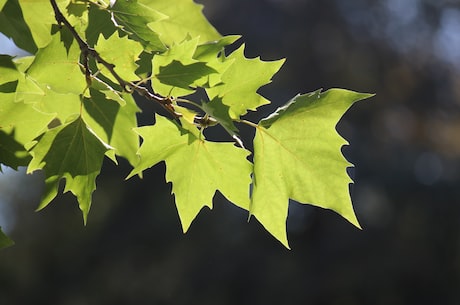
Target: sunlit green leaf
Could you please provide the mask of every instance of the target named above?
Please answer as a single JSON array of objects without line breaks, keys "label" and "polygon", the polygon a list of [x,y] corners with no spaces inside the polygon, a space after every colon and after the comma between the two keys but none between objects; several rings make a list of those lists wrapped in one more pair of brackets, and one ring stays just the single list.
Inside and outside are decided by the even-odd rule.
[{"label": "sunlit green leaf", "polygon": [[[121,0],[116,2],[110,9],[113,15],[113,19],[125,32],[129,34],[131,38],[140,42],[144,45],[147,50],[154,51],[162,51],[166,50],[164,45],[158,34],[149,27],[152,23],[157,22],[168,17],[152,7],[139,2],[136,0]],[[176,6],[174,5],[168,4],[171,6]]]},{"label": "sunlit green leaf", "polygon": [[193,58],[198,44],[198,38],[185,41],[179,44],[173,46],[166,52],[160,55],[154,56],[152,64],[154,77],[152,79],[152,84],[154,91],[164,96],[182,96],[190,94],[195,91],[195,87],[204,84],[197,81],[210,74],[218,72],[207,66],[205,62],[199,62]]},{"label": "sunlit green leaf", "polygon": [[35,80],[41,87],[45,86],[49,89],[59,93],[68,93],[81,94],[86,87],[86,82],[79,65],[80,50],[76,42],[72,43],[68,50],[61,40],[61,34],[52,35],[52,39],[46,47],[38,51],[34,60],[27,72],[28,76]]},{"label": "sunlit green leaf", "polygon": [[57,194],[60,179],[65,177],[66,181],[64,192],[70,191],[77,197],[80,208],[83,214],[84,222],[86,223],[88,213],[90,209],[92,194],[96,187],[95,180],[99,173],[101,168],[104,155],[109,147],[105,144],[90,131],[82,118],[79,117],[72,122],[57,127],[50,130],[41,137],[38,142],[30,151],[33,158],[30,163],[27,170],[28,173],[43,169],[46,177],[46,187],[44,195],[38,209],[44,208]]},{"label": "sunlit green leaf", "polygon": [[18,80],[20,74],[17,70],[16,66],[13,61],[11,56],[5,55],[0,55],[0,84],[11,82]]},{"label": "sunlit green leaf", "polygon": [[29,142],[42,133],[53,119],[56,115],[41,112],[34,108],[33,105],[20,102],[15,102],[15,93],[0,93],[0,129],[8,133],[12,130],[14,130],[14,136],[15,140],[23,145]]},{"label": "sunlit green leaf", "polygon": [[[134,73],[138,67],[135,62],[139,59],[139,56],[143,50],[143,48],[138,42],[128,39],[128,37],[119,37],[118,34],[114,34],[107,39],[100,37],[95,47],[101,56],[105,60],[111,63],[116,63],[114,70],[121,78],[127,81],[134,81],[139,80],[139,77]],[[108,77],[116,81],[108,71],[101,65],[102,72]],[[118,46],[115,49],[114,46]]]},{"label": "sunlit green leaf", "polygon": [[115,101],[108,98],[101,92],[95,90],[91,90],[91,96],[84,99],[84,111],[83,115],[88,125],[92,130],[101,139],[112,147],[114,153],[127,159],[134,167],[138,162],[137,151],[139,147],[139,137],[133,130],[137,125],[136,113],[140,111],[131,95],[125,94],[125,105],[121,106]]},{"label": "sunlit green leaf", "polygon": [[149,24],[149,27],[161,35],[160,37],[163,42],[170,46],[175,43],[183,41],[187,36],[195,37],[199,37],[199,43],[215,40],[220,38],[220,34],[216,30],[202,14],[202,5],[198,4],[191,0],[176,0],[173,4],[169,1],[159,0],[139,0],[145,5],[159,11],[168,16],[169,17],[155,23]]},{"label": "sunlit green leaf", "polygon": [[206,90],[210,98],[218,97],[222,98],[222,103],[230,107],[230,114],[232,118],[237,118],[242,115],[246,114],[248,110],[253,110],[262,105],[267,104],[270,102],[256,92],[262,86],[270,83],[272,77],[280,68],[285,60],[280,60],[268,62],[262,61],[258,58],[248,59],[244,56],[244,44],[238,49],[230,54],[226,60],[233,60],[233,64],[227,69],[221,77],[223,84],[211,88]]},{"label": "sunlit green leaf", "polygon": [[32,53],[36,52],[37,48],[29,28],[24,20],[20,5],[19,6],[18,0],[8,0],[4,5],[0,13],[0,31],[8,37],[12,38],[15,44],[20,48]]},{"label": "sunlit green leaf", "polygon": [[[23,15],[30,30],[34,41],[38,48],[43,48],[52,40],[51,31],[51,26],[58,23],[55,18],[54,11],[49,0],[19,0]],[[56,0],[57,4],[62,8],[62,12],[65,12],[65,7],[69,0]]]},{"label": "sunlit green leaf", "polygon": [[249,185],[251,181],[250,176],[252,169],[252,165],[246,158],[250,152],[235,146],[231,143],[216,143],[197,138],[193,135],[180,129],[175,123],[161,116],[156,116],[156,124],[152,126],[141,127],[136,130],[144,140],[139,152],[141,160],[129,176],[134,175],[164,160],[166,164],[166,179],[173,184],[172,190],[175,195],[175,199],[184,232],[188,229],[193,220],[204,206],[212,207],[212,200],[217,189],[231,202],[245,209],[249,209]]},{"label": "sunlit green leaf", "polygon": [[346,172],[347,167],[353,166],[342,155],[341,148],[348,143],[337,133],[335,126],[345,112],[354,102],[372,96],[340,89],[332,89],[323,93],[319,90],[313,93],[297,96],[286,105],[259,123],[254,141],[254,186],[250,211],[264,226],[268,231],[287,247],[286,224],[289,199],[333,210],[341,215],[353,224],[359,227],[352,205],[349,192],[349,184],[353,182]]}]

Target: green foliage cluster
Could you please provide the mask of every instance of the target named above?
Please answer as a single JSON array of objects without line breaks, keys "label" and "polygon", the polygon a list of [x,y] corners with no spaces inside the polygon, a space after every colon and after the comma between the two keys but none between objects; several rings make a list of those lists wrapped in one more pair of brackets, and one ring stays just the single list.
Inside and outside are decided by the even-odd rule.
[{"label": "green foliage cluster", "polygon": [[[57,195],[60,179],[65,178],[65,192],[70,191],[76,196],[85,224],[91,205],[91,199],[104,158],[108,157],[116,163],[118,158],[125,158],[134,167],[128,177],[142,176],[142,172],[160,162],[166,162],[166,180],[171,183],[184,233],[204,206],[211,208],[216,191],[260,221],[269,232],[287,247],[286,224],[289,199],[333,210],[358,227],[349,192],[350,179],[345,169],[352,165],[341,155],[341,147],[347,143],[336,131],[335,126],[347,109],[355,102],[371,96],[341,89],[321,90],[296,96],[285,105],[259,122],[246,121],[243,115],[271,102],[258,93],[259,88],[269,83],[285,60],[264,61],[259,58],[245,58],[244,44],[229,54],[224,48],[236,43],[240,36],[221,36],[202,14],[202,7],[191,0],[33,0],[0,0],[0,31],[32,55],[18,58],[0,54],[0,164],[16,169],[26,165],[28,174],[41,169],[45,174],[45,192],[37,209],[45,208]],[[166,112],[153,114],[155,121],[154,125],[138,127],[136,114],[141,111],[134,98],[135,94],[163,107]],[[253,151],[247,150],[239,137],[238,127],[242,123],[255,128]],[[206,129],[221,126],[235,142],[215,142],[206,139]],[[0,231],[0,246],[10,245],[11,241]]]}]

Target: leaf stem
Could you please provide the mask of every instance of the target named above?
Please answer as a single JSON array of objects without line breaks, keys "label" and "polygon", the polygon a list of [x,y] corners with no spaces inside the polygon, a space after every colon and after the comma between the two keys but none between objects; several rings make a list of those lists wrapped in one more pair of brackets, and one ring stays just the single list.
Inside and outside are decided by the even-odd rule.
[{"label": "leaf stem", "polygon": [[180,98],[175,98],[175,101],[178,102],[185,103],[191,105],[192,105],[198,108],[204,112],[206,113],[205,109],[200,105],[197,103],[186,99]]},{"label": "leaf stem", "polygon": [[255,128],[258,128],[259,127],[258,124],[252,122],[247,120],[237,120],[237,122],[245,124]]}]

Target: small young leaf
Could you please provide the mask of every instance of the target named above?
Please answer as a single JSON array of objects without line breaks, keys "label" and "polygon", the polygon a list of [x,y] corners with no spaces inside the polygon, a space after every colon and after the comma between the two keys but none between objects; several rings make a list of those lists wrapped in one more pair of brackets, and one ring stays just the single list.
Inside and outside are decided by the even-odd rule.
[{"label": "small young leaf", "polygon": [[259,58],[247,59],[244,55],[244,44],[238,49],[229,55],[225,60],[234,60],[233,64],[228,68],[222,76],[223,84],[207,89],[206,90],[210,98],[218,97],[222,98],[222,103],[230,107],[230,116],[233,118],[238,118],[242,115],[246,114],[248,110],[253,110],[262,105],[267,104],[270,102],[256,92],[262,86],[268,84],[273,76],[281,67],[285,60],[280,60],[268,62],[261,61]]},{"label": "small young leaf", "polygon": [[208,114],[218,121],[218,122],[232,137],[236,137],[238,130],[234,124],[233,121],[229,115],[229,107],[223,104],[220,98],[216,97],[211,101],[206,103],[203,102],[202,105],[203,108],[206,112]]},{"label": "small young leaf", "polygon": [[45,170],[46,180],[46,185],[45,194],[39,206],[39,210],[43,208],[56,196],[60,178],[66,178],[66,186],[64,192],[70,191],[77,197],[80,208],[83,214],[84,222],[86,223],[88,213],[90,209],[92,192],[96,189],[95,180],[99,173],[101,168],[104,155],[110,147],[104,143],[91,132],[80,116],[76,120],[52,129],[47,132],[40,138],[35,146],[29,151],[33,158],[28,167],[27,174],[40,169]]},{"label": "small young leaf", "polygon": [[287,247],[286,222],[289,199],[333,210],[341,215],[353,224],[359,227],[352,205],[349,192],[349,185],[352,181],[346,172],[346,168],[352,166],[341,154],[341,146],[348,144],[335,130],[336,124],[348,108],[355,102],[369,97],[372,95],[353,92],[341,89],[332,89],[323,93],[319,90],[313,93],[297,96],[286,105],[259,123],[254,141],[254,186],[250,213],[256,217],[272,235]]},{"label": "small young leaf", "polygon": [[212,207],[212,200],[217,189],[230,201],[244,209],[249,209],[249,187],[251,180],[252,164],[246,159],[250,152],[235,146],[231,143],[216,143],[197,138],[190,133],[182,129],[173,122],[161,116],[156,116],[156,124],[152,126],[141,127],[136,130],[144,140],[139,150],[140,162],[129,175],[130,177],[164,160],[166,164],[166,179],[173,184],[172,190],[175,195],[176,204],[184,232],[186,232],[193,220],[204,206]]}]

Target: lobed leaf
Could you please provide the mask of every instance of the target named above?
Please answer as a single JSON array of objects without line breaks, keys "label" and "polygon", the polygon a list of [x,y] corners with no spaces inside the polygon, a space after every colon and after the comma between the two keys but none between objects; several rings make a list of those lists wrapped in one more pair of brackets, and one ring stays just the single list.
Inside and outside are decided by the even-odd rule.
[{"label": "lobed leaf", "polygon": [[225,60],[227,61],[231,60],[233,63],[223,74],[221,78],[223,83],[206,90],[211,100],[216,97],[222,98],[222,103],[230,107],[230,116],[235,119],[247,113],[248,110],[254,110],[258,107],[270,102],[256,92],[262,86],[268,84],[273,76],[281,67],[285,60],[280,60],[268,62],[261,61],[259,58],[247,59],[244,55],[244,44],[241,47],[229,55]]},{"label": "lobed leaf", "polygon": [[172,121],[160,116],[156,116],[156,122],[154,126],[141,127],[135,130],[144,139],[139,151],[140,161],[130,174],[129,178],[162,161],[166,161],[166,180],[173,183],[172,191],[175,195],[176,204],[184,232],[188,230],[190,224],[204,206],[212,207],[212,200],[217,189],[230,201],[244,209],[249,209],[249,186],[251,182],[250,176],[252,171],[252,164],[246,159],[250,152],[235,146],[231,143],[216,143],[197,138],[192,134],[182,129]]},{"label": "lobed leaf", "polygon": [[15,102],[15,93],[0,93],[0,131],[3,131],[9,134],[14,130],[14,139],[15,141],[24,145],[31,141],[45,131],[48,124],[52,121],[55,116],[54,114],[49,114],[39,111],[33,107],[33,105],[20,102]]},{"label": "lobed leaf", "polygon": [[148,26],[154,23],[164,19],[168,17],[153,8],[137,1],[138,0],[118,0],[109,10],[112,14],[113,18],[112,19],[116,24],[118,26],[129,35],[131,39],[141,42],[147,51],[159,52],[167,50],[160,38],[158,34]]},{"label": "lobed leaf", "polygon": [[81,94],[87,86],[86,82],[79,65],[80,51],[78,44],[74,41],[70,46],[66,46],[62,40],[62,34],[56,34],[51,37],[51,40],[47,46],[38,51],[33,62],[26,72],[28,76],[34,80],[42,88],[46,87],[56,92],[66,94],[70,93],[77,94]]},{"label": "lobed leaf", "polygon": [[[128,37],[119,37],[119,35],[114,33],[106,40],[102,35],[98,40],[97,44],[95,47],[103,59],[111,63],[115,63],[115,67],[114,69],[122,79],[129,81],[136,81],[140,78],[134,73],[138,67],[136,63],[143,50],[143,48],[138,42],[128,39]],[[105,67],[101,67],[102,72],[111,79],[116,82],[110,73],[106,71]]]},{"label": "lobed leaf", "polygon": [[[51,31],[52,25],[57,23],[55,19],[54,11],[51,5],[49,0],[18,0],[21,7],[22,13],[34,40],[35,43],[38,48],[43,48],[52,41]],[[69,2],[69,0],[57,0],[56,3],[60,6],[58,7],[64,8]],[[62,9],[61,11],[66,12]]]},{"label": "lobed leaf", "polygon": [[65,124],[51,129],[38,139],[36,145],[31,148],[30,152],[32,159],[27,169],[27,173],[31,173],[37,170],[43,169],[46,177],[46,190],[38,209],[42,209],[50,203],[57,194],[60,179],[65,177],[66,181],[64,192],[71,191],[77,198],[85,223],[91,206],[91,196],[96,187],[95,180],[99,173],[101,168],[104,155],[110,147],[104,143],[89,130],[87,125],[81,117],[77,117],[74,121]]},{"label": "lobed leaf", "polygon": [[173,5],[170,1],[159,0],[139,0],[145,5],[161,12],[168,17],[157,22],[149,24],[149,27],[159,34],[161,39],[166,45],[171,46],[175,43],[183,41],[188,37],[199,37],[199,43],[215,40],[220,38],[220,35],[214,27],[209,22],[202,13],[202,5],[194,3],[192,0],[176,0]]},{"label": "lobed leaf", "polygon": [[8,37],[12,38],[14,42],[18,47],[31,53],[35,53],[37,49],[37,45],[35,43],[30,30],[24,19],[22,11],[20,6],[18,0],[7,0],[1,9],[0,14],[0,31]]},{"label": "lobed leaf", "polygon": [[154,56],[152,63],[153,69],[152,86],[155,91],[164,96],[183,96],[191,94],[195,91],[195,87],[205,84],[201,80],[207,81],[204,77],[217,72],[217,71],[207,65],[206,62],[201,62],[193,58],[198,44],[198,39],[196,39],[187,40],[179,44],[171,46],[169,50],[163,54]]},{"label": "lobed leaf", "polygon": [[342,155],[341,148],[348,143],[337,133],[335,126],[347,109],[355,102],[372,96],[341,89],[332,89],[323,93],[319,90],[308,94],[296,96],[285,106],[280,108],[274,113],[260,122],[257,128],[254,143],[254,185],[250,213],[256,217],[272,235],[278,239],[284,246],[289,247],[286,232],[286,223],[289,199],[333,210],[359,228],[359,224],[354,213],[349,192],[349,184],[353,182],[346,172],[347,167],[353,166]]}]

